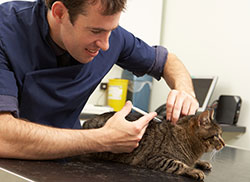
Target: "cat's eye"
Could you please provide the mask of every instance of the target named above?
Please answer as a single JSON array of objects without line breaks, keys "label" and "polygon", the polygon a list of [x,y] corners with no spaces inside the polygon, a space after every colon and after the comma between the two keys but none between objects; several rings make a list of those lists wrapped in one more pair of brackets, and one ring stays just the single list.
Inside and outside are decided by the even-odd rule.
[{"label": "cat's eye", "polygon": [[203,139],[206,140],[213,139],[214,137],[219,138],[218,134],[214,134],[216,135],[209,136]]}]

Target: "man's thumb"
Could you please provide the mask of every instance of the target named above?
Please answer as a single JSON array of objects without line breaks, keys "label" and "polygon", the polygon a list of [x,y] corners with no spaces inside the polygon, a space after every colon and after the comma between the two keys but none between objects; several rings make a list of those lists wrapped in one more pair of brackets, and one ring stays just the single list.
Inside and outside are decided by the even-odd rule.
[{"label": "man's thumb", "polygon": [[126,116],[130,113],[132,108],[132,104],[131,101],[127,101],[124,106],[119,112],[121,113],[125,116]]}]

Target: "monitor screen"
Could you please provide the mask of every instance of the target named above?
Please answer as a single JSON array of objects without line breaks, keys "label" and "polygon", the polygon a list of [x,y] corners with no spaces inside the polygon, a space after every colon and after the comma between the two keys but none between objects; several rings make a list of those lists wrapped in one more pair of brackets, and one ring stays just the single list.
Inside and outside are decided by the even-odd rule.
[{"label": "monitor screen", "polygon": [[216,76],[192,76],[192,79],[196,96],[199,103],[199,107],[198,112],[202,112],[203,111],[207,108],[208,104],[209,101],[214,90],[217,80],[218,77]]}]

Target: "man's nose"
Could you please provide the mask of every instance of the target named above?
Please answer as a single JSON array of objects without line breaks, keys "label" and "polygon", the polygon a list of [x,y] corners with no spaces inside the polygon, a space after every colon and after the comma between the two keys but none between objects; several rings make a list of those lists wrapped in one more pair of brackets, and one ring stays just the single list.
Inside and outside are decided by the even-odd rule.
[{"label": "man's nose", "polygon": [[109,39],[111,32],[107,32],[109,33],[105,33],[97,42],[97,44],[103,51],[107,51],[109,48]]}]

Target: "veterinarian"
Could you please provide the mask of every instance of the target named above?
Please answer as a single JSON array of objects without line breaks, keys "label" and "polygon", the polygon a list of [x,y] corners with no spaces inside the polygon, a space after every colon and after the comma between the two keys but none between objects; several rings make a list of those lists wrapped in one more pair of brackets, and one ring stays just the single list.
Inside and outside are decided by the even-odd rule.
[{"label": "veterinarian", "polygon": [[89,97],[114,64],[133,72],[137,76],[148,74],[159,80],[162,76],[172,89],[167,100],[167,118],[175,123],[180,115],[194,114],[198,106],[194,93],[191,80],[188,72],[178,58],[160,46],[152,47],[119,26],[120,15],[126,4],[126,0],[53,0],[38,0],[34,2],[10,2],[0,5],[0,147],[0,158],[42,159],[53,159],[93,152],[110,151],[115,153],[131,151],[138,146],[149,121],[157,115],[154,111],[132,123],[126,121],[125,117],[131,110],[132,102],[127,102],[123,109],[115,114],[101,129],[80,130],[79,115]]}]

